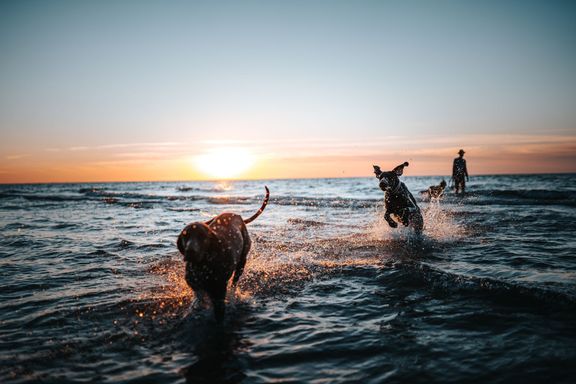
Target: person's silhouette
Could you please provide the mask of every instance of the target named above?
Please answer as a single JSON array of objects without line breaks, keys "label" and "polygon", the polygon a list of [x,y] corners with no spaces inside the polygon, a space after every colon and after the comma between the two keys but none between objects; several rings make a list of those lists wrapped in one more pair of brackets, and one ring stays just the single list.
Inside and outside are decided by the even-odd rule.
[{"label": "person's silhouette", "polygon": [[465,191],[465,181],[468,181],[469,179],[467,168],[466,161],[463,157],[465,151],[461,148],[458,153],[459,157],[454,159],[453,163],[452,178],[454,183],[454,187],[455,193],[459,193],[459,192],[463,194]]}]

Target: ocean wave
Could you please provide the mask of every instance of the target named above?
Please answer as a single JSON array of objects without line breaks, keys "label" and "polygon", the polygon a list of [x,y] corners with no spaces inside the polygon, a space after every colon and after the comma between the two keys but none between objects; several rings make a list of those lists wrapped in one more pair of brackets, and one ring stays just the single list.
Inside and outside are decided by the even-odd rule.
[{"label": "ocean wave", "polygon": [[105,189],[103,188],[92,187],[90,188],[80,188],[78,191],[78,193],[82,194],[86,194],[97,193],[105,191]]},{"label": "ocean wave", "polygon": [[[79,195],[65,194],[44,194],[12,193],[4,193],[4,197],[21,198],[35,202],[53,202],[60,203],[69,202],[98,201],[105,204],[125,206],[131,208],[150,208],[156,205],[164,205],[175,202],[202,202],[214,205],[241,205],[260,204],[262,196],[232,196],[228,195],[218,196],[192,194],[188,195],[162,195],[122,191],[122,192],[111,191],[101,188],[83,188],[78,190]],[[372,198],[320,197],[298,196],[280,195],[282,196],[271,196],[270,203],[282,206],[295,206],[329,208],[340,208],[361,209],[371,207],[378,203],[382,202],[382,198]],[[171,206],[171,210],[179,209]]]},{"label": "ocean wave", "polygon": [[75,223],[58,223],[53,225],[52,224],[51,228],[56,230],[67,229],[78,227],[80,226],[79,224]]},{"label": "ocean wave", "polygon": [[104,256],[109,257],[116,256],[115,254],[107,252],[107,251],[102,249],[98,249],[87,254],[90,256]]},{"label": "ocean wave", "polygon": [[[562,205],[576,207],[576,191],[564,191],[533,189],[529,190],[497,190],[475,191],[466,194],[463,202],[467,204],[480,205]],[[454,201],[457,196],[452,196],[450,201]]]},{"label": "ocean wave", "polygon": [[6,223],[3,229],[8,230],[25,230],[37,228],[38,226],[27,223],[17,222],[13,222],[15,223]]},{"label": "ocean wave", "polygon": [[380,198],[376,199],[359,199],[338,197],[330,198],[321,198],[297,196],[280,196],[278,197],[271,197],[271,203],[286,206],[307,206],[312,207],[335,208],[368,208],[372,207],[376,204],[381,203],[383,199]]},{"label": "ocean wave", "polygon": [[169,211],[178,212],[193,212],[200,211],[200,209],[199,208],[183,207],[169,207],[165,208]]},{"label": "ocean wave", "polygon": [[563,284],[555,285],[532,284],[512,282],[490,278],[459,274],[442,270],[425,263],[407,263],[402,266],[406,271],[408,280],[420,279],[434,291],[439,291],[452,293],[462,293],[476,295],[481,298],[510,305],[521,306],[525,305],[530,306],[536,305],[541,306],[559,306],[566,310],[567,307],[576,309],[576,292],[572,292]]},{"label": "ocean wave", "polygon": [[91,189],[83,193],[84,196],[94,197],[101,198],[129,199],[138,200],[150,200],[155,199],[160,200],[164,198],[163,196],[154,194],[150,194],[131,192],[114,192],[102,189]]},{"label": "ocean wave", "polygon": [[225,192],[230,190],[232,188],[224,186],[206,187],[195,187],[185,186],[181,186],[176,188],[177,191],[182,192]]},{"label": "ocean wave", "polygon": [[321,222],[312,220],[308,220],[299,218],[289,218],[287,221],[288,224],[290,224],[302,227],[316,227],[328,225],[328,223]]},{"label": "ocean wave", "polygon": [[208,203],[218,205],[242,205],[251,204],[257,201],[251,197],[238,197],[224,196],[222,197],[210,197],[204,198]]},{"label": "ocean wave", "polygon": [[26,194],[22,194],[18,196],[30,201],[40,201],[57,202],[80,201],[86,200],[83,196],[65,195],[38,195]]}]

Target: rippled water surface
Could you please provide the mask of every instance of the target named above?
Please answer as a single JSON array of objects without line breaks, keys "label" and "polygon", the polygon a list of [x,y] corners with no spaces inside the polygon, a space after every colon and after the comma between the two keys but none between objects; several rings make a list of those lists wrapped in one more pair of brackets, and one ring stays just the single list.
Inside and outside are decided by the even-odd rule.
[{"label": "rippled water surface", "polygon": [[[416,236],[407,229],[391,230],[383,219],[382,194],[375,179],[329,179],[268,181],[17,185],[0,185],[0,382],[216,383],[257,382],[492,382],[574,382],[576,368],[576,174],[472,177],[466,197],[447,195],[443,200],[430,202],[418,193],[442,178],[403,177],[426,215],[423,236]],[[226,210],[248,217],[259,208],[266,183],[272,195],[264,214],[249,226],[253,247],[237,292],[229,295],[225,323],[217,325],[208,309],[188,311],[193,295],[183,279],[184,265],[174,243],[179,232],[188,222],[206,220]]]}]

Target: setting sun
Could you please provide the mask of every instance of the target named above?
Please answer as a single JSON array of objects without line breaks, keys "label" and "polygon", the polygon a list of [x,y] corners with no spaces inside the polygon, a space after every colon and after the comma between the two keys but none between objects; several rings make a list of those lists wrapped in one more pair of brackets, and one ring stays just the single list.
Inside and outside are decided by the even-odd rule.
[{"label": "setting sun", "polygon": [[251,168],[255,161],[254,155],[247,150],[242,148],[216,148],[194,157],[193,162],[196,168],[207,176],[219,179],[226,179],[238,177]]}]

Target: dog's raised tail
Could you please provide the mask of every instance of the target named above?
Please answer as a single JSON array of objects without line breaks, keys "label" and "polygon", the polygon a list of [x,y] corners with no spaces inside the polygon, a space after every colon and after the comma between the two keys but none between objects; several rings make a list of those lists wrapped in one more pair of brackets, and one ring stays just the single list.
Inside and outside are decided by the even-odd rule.
[{"label": "dog's raised tail", "polygon": [[267,186],[265,186],[266,194],[264,198],[263,202],[259,210],[252,216],[244,221],[245,224],[247,224],[253,221],[260,216],[260,215],[264,210],[268,203],[269,199],[269,190]]}]

